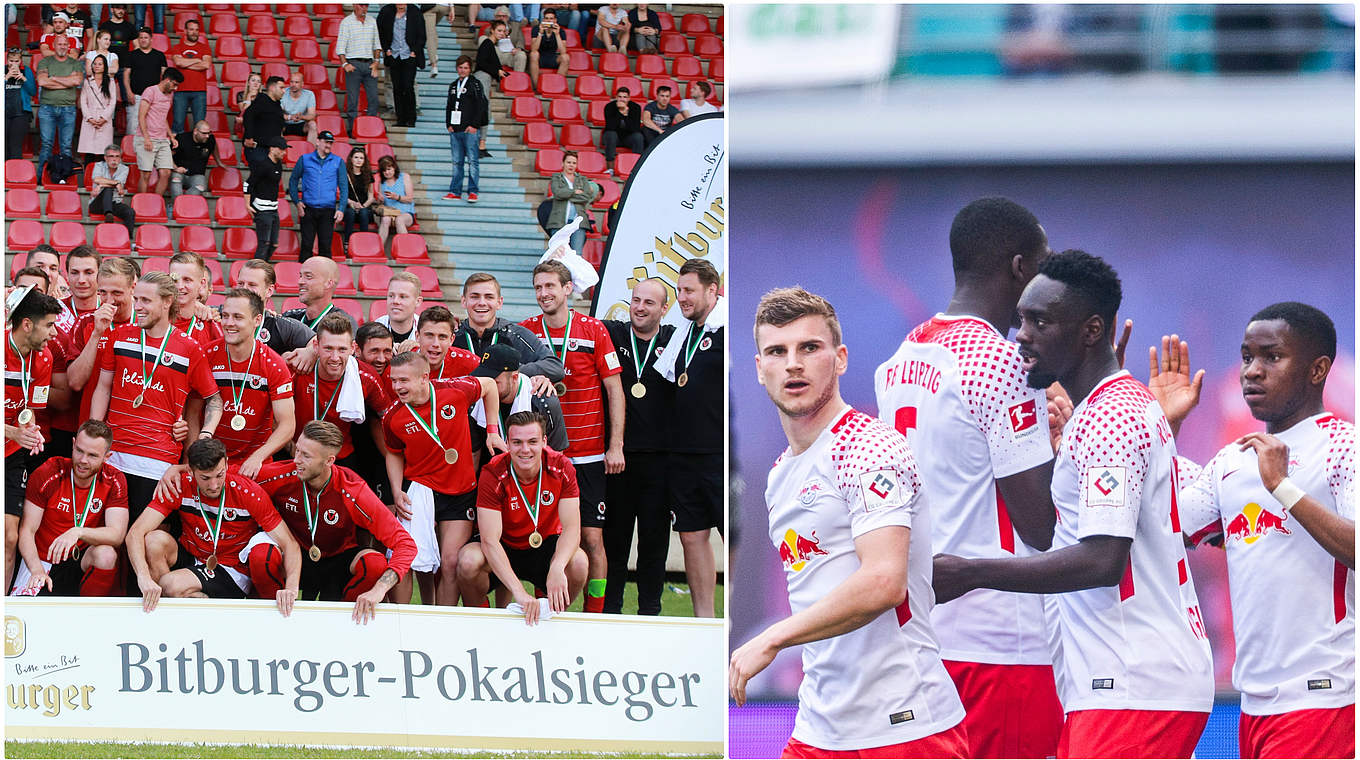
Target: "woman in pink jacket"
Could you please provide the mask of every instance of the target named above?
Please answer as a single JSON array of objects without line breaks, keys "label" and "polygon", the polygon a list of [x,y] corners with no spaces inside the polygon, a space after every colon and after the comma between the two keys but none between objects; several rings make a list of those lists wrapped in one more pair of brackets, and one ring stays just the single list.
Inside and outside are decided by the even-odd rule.
[{"label": "woman in pink jacket", "polygon": [[108,70],[108,61],[101,55],[97,55],[90,61],[88,74],[80,95],[81,128],[77,149],[78,153],[86,155],[85,163],[99,162],[105,148],[114,142],[113,118],[118,99],[118,88]]}]

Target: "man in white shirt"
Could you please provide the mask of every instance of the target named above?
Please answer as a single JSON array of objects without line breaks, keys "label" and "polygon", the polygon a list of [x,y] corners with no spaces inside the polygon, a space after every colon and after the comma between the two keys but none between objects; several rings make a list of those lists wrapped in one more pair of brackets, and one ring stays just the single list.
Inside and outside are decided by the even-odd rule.
[{"label": "man in white shirt", "polygon": [[283,135],[305,137],[312,146],[317,147],[316,106],[316,98],[314,93],[304,88],[304,80],[301,71],[294,71],[291,76],[290,85],[279,102],[284,115]]},{"label": "man in white shirt", "polygon": [[346,78],[346,101],[344,115],[348,129],[352,130],[357,113],[359,93],[361,85],[367,93],[366,115],[376,115],[378,111],[378,92],[377,79],[382,53],[376,18],[367,15],[368,4],[358,3],[352,5],[353,12],[341,20],[334,49]]},{"label": "man in white shirt", "polygon": [[603,48],[610,52],[626,52],[630,31],[629,21],[627,11],[622,9],[616,2],[600,7],[597,13],[597,22],[593,36],[595,48]]},{"label": "man in white shirt", "polygon": [[768,666],[780,649],[803,644],[803,675],[796,724],[783,757],[968,757],[963,707],[941,661],[931,625],[931,539],[929,511],[907,439],[880,421],[852,409],[840,398],[839,376],[845,373],[848,359],[833,306],[798,287],[771,291],[762,298],[755,320],[758,377],[777,408],[790,445],[772,468],[766,493],[771,539],[784,561],[792,616],[772,625],[731,654],[728,686],[737,705],[743,704],[748,680]]},{"label": "man in white shirt", "polygon": [[698,115],[719,112],[719,108],[706,100],[712,95],[713,87],[709,82],[701,80],[693,83],[691,93],[694,97],[682,100],[680,108],[683,119],[687,119]]}]

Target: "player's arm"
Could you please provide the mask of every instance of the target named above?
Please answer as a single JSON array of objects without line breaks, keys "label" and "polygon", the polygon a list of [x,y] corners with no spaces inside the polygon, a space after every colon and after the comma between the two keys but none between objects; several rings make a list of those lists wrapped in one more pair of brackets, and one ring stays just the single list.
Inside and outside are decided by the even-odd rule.
[{"label": "player's arm", "polygon": [[47,561],[56,564],[67,560],[80,541],[93,545],[105,545],[116,546],[121,543],[127,530],[128,511],[125,505],[117,508],[107,508],[105,514],[105,525],[99,528],[71,527],[53,540],[49,548]]},{"label": "player's arm", "polygon": [[164,519],[165,515],[149,505],[127,531],[125,545],[129,561],[136,576],[143,599],[144,612],[153,612],[161,596],[162,590],[158,578],[152,578],[145,554],[145,541],[148,534],[159,527]]},{"label": "player's arm", "polygon": [[65,411],[69,409],[72,399],[68,376],[66,372],[54,372],[49,387],[48,408]]},{"label": "player's arm", "polygon": [[[532,377],[546,377],[550,384],[560,381],[565,377],[565,368],[561,358],[556,355],[525,326],[517,324],[510,328],[523,345],[528,348],[529,361],[522,361],[520,373]],[[522,360],[527,352],[521,350]],[[534,392],[538,392],[536,383]]]},{"label": "player's arm", "polygon": [[603,382],[607,397],[610,427],[608,448],[605,454],[606,474],[615,474],[623,472],[625,468],[625,459],[623,450],[625,425],[625,398],[620,374],[615,374],[604,378]]},{"label": "player's arm", "polygon": [[20,524],[17,542],[17,549],[29,571],[31,578],[25,589],[35,589],[45,585],[48,591],[52,591],[52,581],[41,563],[36,545],[36,533],[42,521],[44,509],[33,501],[25,499],[23,505],[23,513]]},{"label": "player's arm", "polygon": [[365,624],[376,616],[376,606],[386,598],[387,592],[405,576],[417,554],[417,547],[413,538],[397,521],[371,490],[364,486],[357,499],[363,502],[360,509],[350,508],[351,515],[357,525],[365,529],[377,540],[393,552],[387,568],[379,577],[372,588],[357,597],[351,618],[356,622]]},{"label": "player's arm", "polygon": [[287,525],[280,519],[277,525],[267,533],[277,544],[282,552],[285,576],[285,586],[276,593],[276,604],[281,614],[286,617],[290,615],[299,590],[301,567],[301,554],[298,544]]},{"label": "player's arm", "polygon": [[1266,433],[1257,432],[1241,437],[1237,442],[1243,450],[1250,448],[1256,450],[1259,472],[1263,484],[1281,504],[1327,552],[1351,570],[1355,570],[1355,522],[1326,508],[1317,499],[1303,491],[1287,477],[1289,450],[1287,444]]},{"label": "player's arm", "polygon": [[293,440],[295,429],[295,406],[292,397],[285,397],[271,400],[274,427],[270,435],[259,448],[252,453],[242,464],[239,471],[247,478],[255,478],[264,463],[271,460],[272,456]]},{"label": "player's arm", "polygon": [[1023,593],[1060,593],[1119,585],[1127,566],[1132,538],[1095,535],[1081,539],[1078,544],[1031,557],[990,559],[966,559],[949,555],[936,555],[934,562],[934,586],[937,603],[945,603],[975,589],[984,588]]},{"label": "player's arm", "polygon": [[393,450],[389,448],[384,455],[386,467],[393,496],[393,506],[396,517],[400,519],[411,519],[411,500],[402,488],[405,462],[402,450]]},{"label": "player's arm", "polygon": [[1021,472],[997,479],[997,485],[1016,531],[1024,543],[1039,551],[1046,551],[1051,547],[1056,521],[1056,510],[1052,502],[1051,485],[1054,461],[1050,459],[1045,463]]},{"label": "player's arm", "polygon": [[553,557],[548,567],[546,589],[551,607],[556,612],[565,611],[572,601],[569,595],[566,573],[566,569],[572,558],[580,546],[580,496],[561,499],[558,506],[559,520],[562,526],[562,532],[557,542]]},{"label": "player's arm", "polygon": [[113,371],[108,369],[101,369],[95,390],[91,398],[90,419],[104,421],[107,413],[113,381]]},{"label": "player's arm", "polygon": [[507,452],[508,448],[499,428],[499,394],[494,380],[490,378],[476,377],[481,387],[481,400],[483,404],[487,422],[486,426],[487,434],[486,447],[493,457],[499,452]]},{"label": "player's arm", "polygon": [[770,626],[733,652],[729,666],[729,690],[738,707],[744,703],[747,682],[771,663],[779,651],[792,646],[833,637],[858,629],[906,600],[908,584],[908,550],[910,542],[910,529],[900,525],[888,525],[866,532],[854,540],[860,567],[823,598],[807,608]]},{"label": "player's arm", "polygon": [[[213,436],[221,419],[223,410],[223,402],[220,392],[216,392],[209,396],[205,397],[204,402],[203,421],[202,428],[195,439],[204,435]],[[196,419],[198,415],[193,415],[188,419]]]},{"label": "player's arm", "polygon": [[[526,623],[532,625],[537,622],[538,612],[538,604],[536,598],[525,591],[522,583],[515,573],[501,542],[502,528],[502,516],[499,510],[479,507],[477,525],[480,536],[480,545],[487,562],[494,574],[511,594],[514,601],[523,606]],[[567,543],[565,533],[558,541],[559,547]]]},{"label": "player's arm", "polygon": [[192,394],[186,399],[182,417],[186,422],[188,429],[187,441],[191,442],[197,440],[202,429],[202,421],[204,417],[204,398],[195,394]]}]

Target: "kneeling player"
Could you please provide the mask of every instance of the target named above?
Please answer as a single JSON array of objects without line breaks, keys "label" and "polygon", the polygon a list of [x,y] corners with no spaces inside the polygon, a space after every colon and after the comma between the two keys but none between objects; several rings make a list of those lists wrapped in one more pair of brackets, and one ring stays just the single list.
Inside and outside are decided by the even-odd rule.
[{"label": "kneeling player", "polygon": [[503,607],[514,601],[522,604],[527,624],[536,624],[539,610],[535,597],[524,590],[522,580],[546,588],[552,611],[563,612],[585,587],[588,560],[580,547],[579,491],[573,465],[565,455],[545,447],[547,420],[539,413],[526,411],[512,414],[507,421],[508,452],[496,456],[484,467],[479,480],[477,501],[480,542],[467,543],[459,554],[457,572],[463,600],[486,600],[493,572],[505,594],[498,592],[497,601]]},{"label": "kneeling player", "polygon": [[79,427],[74,437],[72,458],[52,457],[40,466],[29,480],[18,542],[23,561],[16,580],[16,595],[53,594],[63,596],[108,596],[116,579],[117,550],[128,528],[127,485],[121,472],[105,464],[114,437],[110,428],[102,421],[88,420]]},{"label": "kneeling player", "polygon": [[[251,586],[243,554],[248,542],[258,531],[265,530],[282,550],[287,583],[275,596],[281,614],[289,615],[297,595],[301,566],[298,544],[269,501],[268,495],[253,481],[227,471],[226,446],[217,439],[200,439],[187,448],[188,470],[182,474],[178,497],[157,496],[127,532],[127,552],[144,599],[144,610],[153,612],[162,594],[171,597],[245,598]],[[157,529],[164,519],[178,509],[183,529],[179,544],[169,533]]]}]

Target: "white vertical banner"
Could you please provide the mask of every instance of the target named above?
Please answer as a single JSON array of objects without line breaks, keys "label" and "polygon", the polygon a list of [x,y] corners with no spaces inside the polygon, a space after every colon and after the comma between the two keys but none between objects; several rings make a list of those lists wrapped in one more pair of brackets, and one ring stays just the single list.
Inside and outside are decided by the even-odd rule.
[{"label": "white vertical banner", "polygon": [[600,268],[600,282],[596,287],[591,314],[597,318],[627,321],[632,288],[641,280],[656,277],[665,284],[672,306],[663,322],[674,324],[684,322],[674,298],[680,268],[688,258],[707,258],[725,279],[727,217],[725,120],[720,112],[689,118],[666,132],[642,155],[621,195],[619,218]]}]

